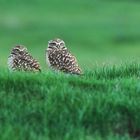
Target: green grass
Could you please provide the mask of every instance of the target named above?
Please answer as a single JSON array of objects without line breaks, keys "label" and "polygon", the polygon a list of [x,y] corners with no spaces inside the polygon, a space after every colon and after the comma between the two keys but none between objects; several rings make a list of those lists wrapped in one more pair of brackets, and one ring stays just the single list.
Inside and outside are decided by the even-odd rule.
[{"label": "green grass", "polygon": [[[0,0],[0,140],[14,139],[15,140],[29,139],[34,140],[53,140],[103,140],[127,140],[140,139],[140,83],[139,79],[140,75],[140,65],[139,61],[140,51],[140,20],[139,16],[140,10],[140,4],[138,0],[72,0],[68,1],[64,0],[59,1],[49,0],[11,0]],[[48,40],[52,39],[58,37],[64,39],[68,48],[77,58],[80,65],[85,72],[85,75],[79,77],[50,72],[47,67],[45,61],[45,50],[47,47]],[[16,44],[22,44],[26,46],[31,54],[40,62],[43,73],[39,74],[25,73],[11,73],[7,71],[7,58],[11,49]]]},{"label": "green grass", "polygon": [[86,71],[83,76],[73,76],[60,73],[45,72],[40,74],[24,73],[11,73],[1,69],[0,76],[0,131],[0,139],[3,140],[11,138],[15,140],[22,139],[51,139],[86,140],[99,139],[119,140],[121,139],[126,140],[139,138],[140,130],[140,84],[139,80],[140,72],[140,65],[135,63],[127,65],[123,65],[119,67],[115,66],[110,67],[97,68],[92,71]]}]

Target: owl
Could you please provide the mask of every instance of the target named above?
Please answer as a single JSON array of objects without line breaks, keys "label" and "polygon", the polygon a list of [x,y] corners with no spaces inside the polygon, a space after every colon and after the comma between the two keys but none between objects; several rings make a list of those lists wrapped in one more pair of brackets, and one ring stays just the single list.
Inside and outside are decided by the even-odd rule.
[{"label": "owl", "polygon": [[31,56],[28,52],[27,48],[22,45],[18,45],[14,47],[11,52],[10,56],[8,58],[8,66],[9,70],[14,71],[31,71],[36,72],[41,71],[39,62]]},{"label": "owl", "polygon": [[82,72],[78,64],[77,60],[69,51],[65,45],[65,42],[63,40],[56,38],[58,39],[50,40],[48,43],[48,48],[46,50],[46,59],[48,66],[52,69],[57,71],[61,71],[67,73],[74,74],[78,74],[78,75],[82,74]]}]

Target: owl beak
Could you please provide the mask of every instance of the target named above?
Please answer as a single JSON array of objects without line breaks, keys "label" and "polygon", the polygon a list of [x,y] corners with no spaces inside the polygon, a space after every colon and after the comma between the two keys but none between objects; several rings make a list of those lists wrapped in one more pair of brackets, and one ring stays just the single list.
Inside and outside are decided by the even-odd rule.
[{"label": "owl beak", "polygon": [[58,43],[55,47],[57,50],[59,48],[59,44]]},{"label": "owl beak", "polygon": [[61,46],[59,42],[57,45],[58,48]]}]

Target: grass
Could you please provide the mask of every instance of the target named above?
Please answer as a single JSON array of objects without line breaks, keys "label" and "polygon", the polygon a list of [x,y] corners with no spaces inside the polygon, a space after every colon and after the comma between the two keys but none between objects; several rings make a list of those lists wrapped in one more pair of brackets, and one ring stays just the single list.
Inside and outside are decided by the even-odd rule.
[{"label": "grass", "polygon": [[[33,0],[28,1],[26,0],[1,0],[0,3],[0,88],[0,140],[14,139],[15,140],[23,139],[40,140],[64,140],[127,140],[140,139],[140,84],[139,80],[140,74],[139,54],[140,50],[140,20],[139,16],[140,8],[140,3],[136,0],[116,0],[112,1],[108,0],[76,0],[67,1],[63,0],[59,1]],[[68,48],[77,58],[80,65],[86,74],[80,77],[67,75],[60,73],[53,73],[48,70],[45,61],[45,56],[44,52],[47,47],[48,40],[52,39],[58,37],[64,39]],[[22,44],[26,46],[31,54],[40,62],[43,73],[11,73],[7,71],[7,58],[11,49],[16,44]]]},{"label": "grass", "polygon": [[8,139],[12,137],[14,139],[50,139],[91,140],[94,138],[96,140],[104,139],[117,140],[124,139],[128,140],[140,138],[140,112],[139,114],[140,106],[140,86],[139,77],[140,65],[133,63],[134,64],[125,65],[118,67],[117,66],[109,67],[97,68],[92,71],[86,71],[84,76],[73,76],[60,73],[54,73],[50,72],[37,74],[27,73],[11,73],[1,70],[0,77],[0,125],[1,123],[0,139]]}]

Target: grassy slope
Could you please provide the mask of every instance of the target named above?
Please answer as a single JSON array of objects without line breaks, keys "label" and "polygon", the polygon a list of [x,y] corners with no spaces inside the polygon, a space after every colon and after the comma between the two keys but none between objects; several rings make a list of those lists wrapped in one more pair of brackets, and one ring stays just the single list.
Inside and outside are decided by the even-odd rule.
[{"label": "grassy slope", "polygon": [[120,66],[119,68],[113,67],[96,68],[93,72],[89,71],[85,72],[85,75],[80,77],[61,74],[51,73],[51,72],[39,74],[14,73],[4,72],[1,69],[0,76],[0,131],[0,140],[12,138],[16,140],[28,138],[33,139],[66,139],[90,140],[95,139],[100,140],[102,136],[108,140],[116,139],[117,140],[124,139],[128,140],[129,136],[139,138],[140,132],[140,87],[139,76],[140,66],[136,64]]},{"label": "grassy slope", "polygon": [[[46,70],[46,66],[44,56],[44,50],[46,49],[48,40],[57,37],[64,38],[68,47],[77,57],[82,68],[91,70],[81,77],[69,76],[54,73],[32,74],[16,73],[12,74],[0,69],[0,139],[9,139],[13,138],[18,140],[22,138],[40,139],[53,138],[56,140],[56,137],[68,139],[92,140],[93,138],[99,140],[101,135],[106,137],[110,140],[114,139],[119,140],[129,139],[127,135],[134,137],[139,135],[140,131],[140,112],[140,92],[139,71],[140,67],[136,65],[123,65],[123,67],[117,68],[112,67],[106,68],[95,68],[96,62],[101,65],[106,62],[111,63],[118,63],[127,59],[131,60],[132,56],[139,61],[140,27],[139,29],[140,20],[139,16],[140,6],[139,2],[125,0],[117,1],[80,0],[62,1],[47,0],[21,0],[0,0],[0,9],[0,67],[7,67],[7,58],[12,46],[19,43],[26,45],[31,53],[40,61],[42,68]],[[113,136],[113,134],[126,135],[125,137]]]}]

